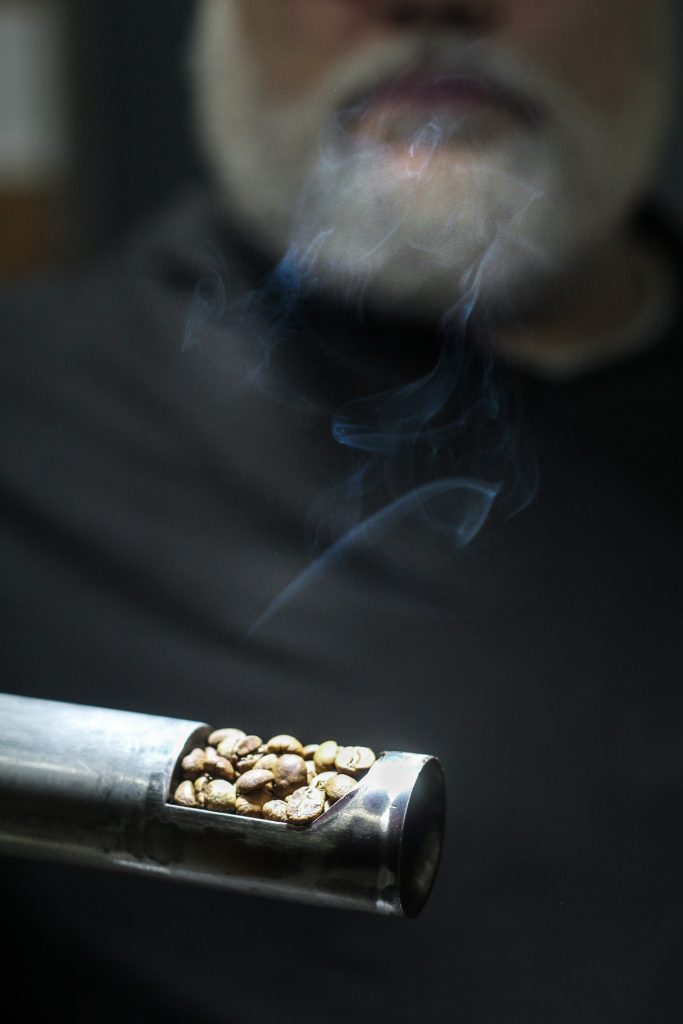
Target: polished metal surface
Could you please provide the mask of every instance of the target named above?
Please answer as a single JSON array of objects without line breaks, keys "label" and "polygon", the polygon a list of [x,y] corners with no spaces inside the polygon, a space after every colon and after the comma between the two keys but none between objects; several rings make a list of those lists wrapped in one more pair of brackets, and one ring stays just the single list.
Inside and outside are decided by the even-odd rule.
[{"label": "polished metal surface", "polygon": [[431,756],[399,752],[384,752],[358,786],[310,826],[293,826],[169,804],[181,756],[204,741],[210,728],[201,723],[10,696],[0,694],[0,852],[144,872],[252,893],[410,917],[419,913],[431,889],[439,861],[445,816],[445,789],[440,763]]}]

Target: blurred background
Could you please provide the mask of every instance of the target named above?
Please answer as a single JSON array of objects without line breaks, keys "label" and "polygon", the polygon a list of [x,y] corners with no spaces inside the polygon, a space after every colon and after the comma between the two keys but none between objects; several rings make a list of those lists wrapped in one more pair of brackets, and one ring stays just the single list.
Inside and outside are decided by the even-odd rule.
[{"label": "blurred background", "polygon": [[177,193],[201,178],[201,166],[193,150],[185,75],[187,37],[195,3],[185,0],[0,0],[0,278],[8,280],[58,266],[79,263],[112,245],[142,219],[153,214]]},{"label": "blurred background", "polygon": [[[202,169],[193,146],[185,73],[187,36],[196,3],[185,0],[0,0],[0,280],[14,279],[53,268],[81,263],[111,246],[136,225],[202,177]],[[683,224],[683,140],[679,131],[672,137],[658,193],[679,224]]]}]

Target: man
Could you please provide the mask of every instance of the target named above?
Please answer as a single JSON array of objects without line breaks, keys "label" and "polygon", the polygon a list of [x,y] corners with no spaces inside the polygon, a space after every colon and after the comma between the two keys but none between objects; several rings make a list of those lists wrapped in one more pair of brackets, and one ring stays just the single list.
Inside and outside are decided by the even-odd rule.
[{"label": "man", "polygon": [[[300,248],[328,232],[315,266],[339,289],[341,278],[356,274],[384,306],[424,309],[432,318],[444,314],[475,277],[480,301],[490,306],[512,305],[514,321],[531,308],[531,322],[513,338],[509,327],[502,343],[508,351],[533,352],[543,367],[607,359],[645,308],[663,300],[654,256],[633,243],[627,218],[650,180],[661,140],[670,88],[670,20],[664,6],[571,4],[485,3],[378,3],[314,2],[227,4],[217,1],[203,6],[197,45],[198,111],[206,149],[241,218],[266,250],[281,254],[292,242]],[[291,202],[301,196],[303,209]]]},{"label": "man", "polygon": [[352,0],[208,0],[201,7],[193,58],[201,138],[219,182],[220,200],[191,203],[115,262],[78,280],[5,298],[4,415],[8,442],[3,471],[8,691],[230,723],[258,732],[337,738],[440,755],[450,787],[447,844],[439,879],[422,917],[408,924],[76,871],[5,862],[16,893],[6,964],[30,1012],[61,1005],[75,1018],[218,1019],[623,1022],[679,1020],[681,794],[679,393],[681,370],[674,247],[652,217],[635,216],[650,186],[669,96],[668,5],[627,2],[356,2]]}]

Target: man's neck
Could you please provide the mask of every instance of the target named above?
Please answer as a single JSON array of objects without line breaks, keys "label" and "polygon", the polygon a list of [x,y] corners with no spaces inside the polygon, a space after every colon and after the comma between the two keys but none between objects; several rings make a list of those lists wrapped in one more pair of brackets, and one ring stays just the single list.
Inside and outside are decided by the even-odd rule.
[{"label": "man's neck", "polygon": [[523,321],[512,330],[502,331],[497,340],[497,348],[503,358],[539,375],[560,378],[578,376],[600,366],[618,362],[655,343],[671,318],[675,301],[675,287],[672,271],[663,255],[653,247],[628,236],[619,239],[584,264],[581,270],[565,281],[546,308]]}]

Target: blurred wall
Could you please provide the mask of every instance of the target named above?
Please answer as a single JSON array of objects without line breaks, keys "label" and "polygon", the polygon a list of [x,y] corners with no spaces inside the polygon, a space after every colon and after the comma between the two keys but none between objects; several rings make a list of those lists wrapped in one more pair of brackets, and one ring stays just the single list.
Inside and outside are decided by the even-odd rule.
[{"label": "blurred wall", "polygon": [[66,67],[65,5],[63,0],[0,0],[0,277],[11,278],[31,273],[60,259],[62,255],[64,190],[67,176],[68,150]]},{"label": "blurred wall", "polygon": [[161,207],[177,192],[202,175],[191,136],[189,107],[184,68],[188,32],[195,5],[189,0],[69,0],[69,40],[73,113],[74,167],[71,207],[80,229],[80,247],[90,250],[106,247],[137,222]]}]

